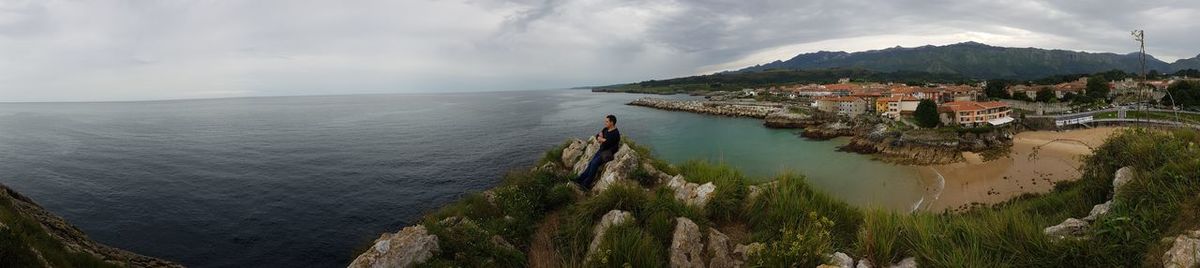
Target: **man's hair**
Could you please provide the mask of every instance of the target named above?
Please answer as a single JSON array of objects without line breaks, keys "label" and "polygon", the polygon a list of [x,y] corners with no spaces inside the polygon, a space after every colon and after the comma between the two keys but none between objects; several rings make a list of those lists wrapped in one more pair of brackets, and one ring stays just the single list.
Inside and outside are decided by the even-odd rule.
[{"label": "man's hair", "polygon": [[613,115],[609,114],[611,115],[607,115],[606,118],[610,120],[613,124],[616,124],[617,122],[617,118]]}]

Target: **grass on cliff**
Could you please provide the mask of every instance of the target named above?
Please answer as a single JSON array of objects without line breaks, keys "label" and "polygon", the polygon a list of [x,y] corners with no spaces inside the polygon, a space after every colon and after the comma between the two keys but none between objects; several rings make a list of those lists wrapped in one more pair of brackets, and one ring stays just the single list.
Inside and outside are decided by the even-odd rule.
[{"label": "grass on cliff", "polygon": [[[4,224],[0,228],[0,267],[41,267],[45,266],[56,267],[121,267],[114,264],[108,263],[97,257],[90,254],[70,251],[62,243],[55,239],[37,222],[19,214],[10,199],[0,198],[0,223]],[[45,262],[39,261],[39,255]]]},{"label": "grass on cliff", "polygon": [[441,251],[432,261],[422,264],[427,267],[522,267],[527,259],[524,252],[528,250],[531,237],[538,224],[547,212],[573,202],[576,194],[565,182],[569,179],[563,174],[545,170],[510,172],[501,184],[488,192],[472,194],[425,217],[422,222],[429,232],[438,236]]},{"label": "grass on cliff", "polygon": [[[1159,259],[1167,246],[1158,241],[1200,226],[1196,223],[1200,189],[1200,142],[1195,131],[1163,131],[1136,129],[1119,134],[1097,149],[1094,155],[1086,158],[1081,179],[1058,184],[1053,192],[1041,195],[1028,195],[988,208],[978,208],[962,214],[940,215],[925,212],[907,215],[884,212],[868,212],[856,251],[877,263],[892,263],[909,256],[916,257],[919,264],[932,266],[1011,267],[1114,267],[1161,266]],[[1138,172],[1134,179],[1118,193],[1109,213],[1094,222],[1087,233],[1088,239],[1053,239],[1041,233],[1043,228],[1060,223],[1068,217],[1081,218],[1088,214],[1092,205],[1103,203],[1114,195],[1112,188],[1113,173],[1122,166],[1133,166]]]},{"label": "grass on cliff", "polygon": [[[653,157],[649,148],[629,143],[647,162],[670,174],[682,174],[689,182],[717,184],[710,203],[704,207],[689,206],[675,199],[673,191],[661,185],[639,166],[634,176],[642,183],[622,182],[597,195],[580,199],[564,182],[574,175],[543,171],[514,173],[493,191],[495,199],[491,202],[482,194],[474,194],[427,217],[426,225],[441,238],[443,251],[427,266],[523,266],[531,233],[546,212],[558,211],[560,221],[552,242],[565,267],[668,267],[667,257],[677,219],[684,216],[699,225],[704,237],[710,228],[741,226],[745,235],[729,235],[733,244],[763,243],[762,250],[750,255],[749,267],[811,267],[827,262],[827,255],[840,250],[856,259],[886,265],[913,256],[922,267],[1108,267],[1161,266],[1161,255],[1170,245],[1159,241],[1200,227],[1200,136],[1194,131],[1171,131],[1135,129],[1117,134],[1085,159],[1080,180],[1059,183],[1049,194],[1026,194],[1000,204],[980,207],[956,214],[923,212],[908,213],[857,208],[812,188],[802,175],[782,174],[774,177],[771,183],[755,185],[757,194],[752,196],[747,177],[727,165],[693,160],[674,166]],[[1086,235],[1090,239],[1054,239],[1043,234],[1042,229],[1070,217],[1083,218],[1093,206],[1115,197],[1110,213],[1094,222]],[[613,227],[604,235],[597,254],[587,257],[594,227],[604,214],[614,209],[630,212],[635,220]],[[1135,179],[1115,194],[1112,189],[1113,172],[1126,165],[1137,169]],[[469,218],[476,224],[456,229],[443,227],[440,221],[449,217]],[[499,236],[513,245],[510,249],[492,242],[491,236]],[[545,161],[559,162],[560,155],[548,153]]]}]

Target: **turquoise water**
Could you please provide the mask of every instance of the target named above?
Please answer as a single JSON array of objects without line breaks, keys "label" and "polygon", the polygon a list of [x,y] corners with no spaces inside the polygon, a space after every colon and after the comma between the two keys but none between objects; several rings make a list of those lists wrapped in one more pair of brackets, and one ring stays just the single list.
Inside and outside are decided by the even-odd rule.
[{"label": "turquoise water", "polygon": [[[699,159],[729,164],[757,181],[769,181],[773,176],[787,172],[805,175],[813,186],[850,203],[864,207],[875,207],[893,210],[911,210],[924,194],[917,168],[907,166],[894,165],[871,160],[870,156],[836,151],[837,147],[846,143],[846,138],[823,141],[813,141],[798,136],[799,129],[772,129],[763,127],[761,119],[724,117],[653,109],[644,107],[623,105],[627,101],[647,95],[604,93],[571,93],[589,97],[562,103],[564,112],[551,117],[554,121],[561,120],[565,121],[582,116],[574,113],[594,113],[602,111],[618,114],[621,131],[638,142],[651,145],[658,156],[673,163]],[[670,96],[667,98],[692,98],[684,96]]]}]

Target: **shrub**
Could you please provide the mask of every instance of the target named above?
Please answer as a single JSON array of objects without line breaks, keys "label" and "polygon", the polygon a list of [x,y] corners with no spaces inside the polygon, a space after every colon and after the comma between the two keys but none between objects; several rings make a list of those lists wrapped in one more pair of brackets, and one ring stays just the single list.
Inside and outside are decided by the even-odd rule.
[{"label": "shrub", "polygon": [[914,113],[914,119],[919,126],[926,128],[932,128],[937,126],[941,123],[937,109],[937,104],[931,100],[925,99],[920,101]]},{"label": "shrub", "polygon": [[762,251],[752,255],[750,261],[755,267],[815,267],[827,262],[826,255],[833,252],[831,234],[828,229],[834,225],[832,221],[813,212],[807,214],[807,223],[802,226],[793,225],[784,227],[778,240],[769,241]]}]

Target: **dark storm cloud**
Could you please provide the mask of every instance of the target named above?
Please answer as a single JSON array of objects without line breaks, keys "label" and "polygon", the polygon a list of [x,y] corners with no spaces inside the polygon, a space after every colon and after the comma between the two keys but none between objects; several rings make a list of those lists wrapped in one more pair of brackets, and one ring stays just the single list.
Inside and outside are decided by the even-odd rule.
[{"label": "dark storm cloud", "polygon": [[533,89],[616,83],[688,75],[737,68],[819,50],[861,50],[974,41],[995,45],[1125,53],[1138,49],[1127,33],[1133,29],[1146,29],[1149,53],[1165,60],[1194,57],[1200,50],[1196,18],[1200,16],[1200,1],[804,1],[464,0],[366,1],[18,1],[0,0],[0,89],[0,101],[53,100],[110,100],[384,92]]}]

